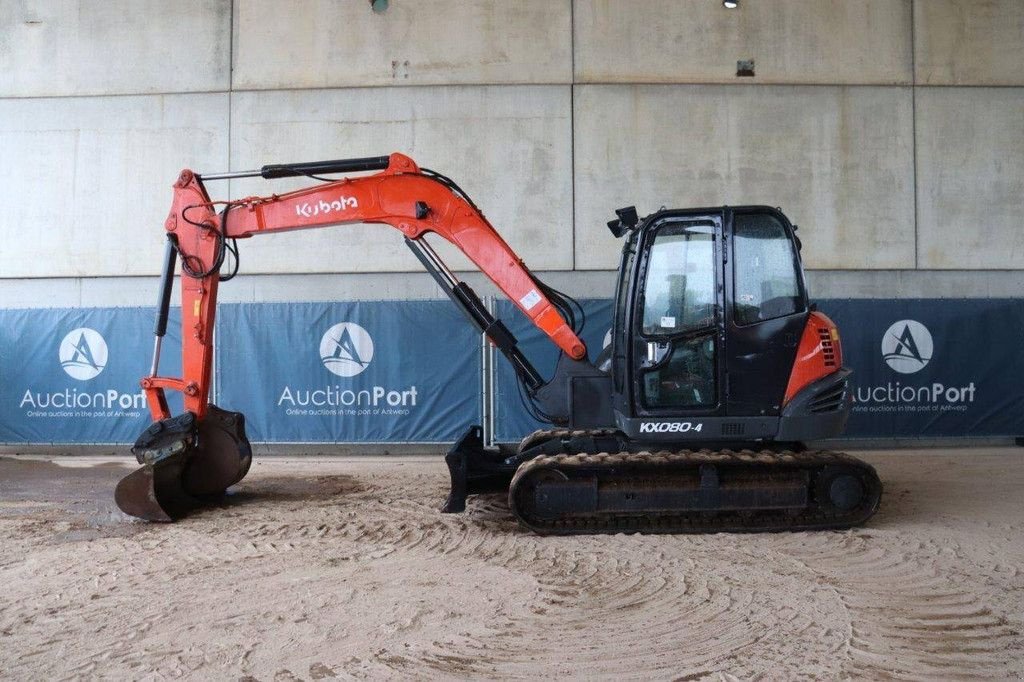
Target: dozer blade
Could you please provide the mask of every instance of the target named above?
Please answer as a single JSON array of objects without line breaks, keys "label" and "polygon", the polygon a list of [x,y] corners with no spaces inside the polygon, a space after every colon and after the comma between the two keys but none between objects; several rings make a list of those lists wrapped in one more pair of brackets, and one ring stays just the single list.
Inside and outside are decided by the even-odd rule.
[{"label": "dozer blade", "polygon": [[467,495],[474,494],[506,491],[519,463],[508,460],[509,453],[502,453],[497,449],[484,447],[482,427],[478,425],[470,427],[448,452],[445,458],[449,471],[451,482],[449,495],[441,511],[445,513],[459,513],[465,511]]},{"label": "dozer blade", "polygon": [[244,433],[244,416],[240,413],[225,411],[210,404],[207,416],[197,421],[191,413],[154,423],[140,436],[132,450],[142,467],[120,481],[115,492],[115,500],[119,508],[127,514],[150,521],[169,522],[181,518],[194,509],[219,499],[228,487],[241,480],[247,473],[251,463],[251,447]]}]

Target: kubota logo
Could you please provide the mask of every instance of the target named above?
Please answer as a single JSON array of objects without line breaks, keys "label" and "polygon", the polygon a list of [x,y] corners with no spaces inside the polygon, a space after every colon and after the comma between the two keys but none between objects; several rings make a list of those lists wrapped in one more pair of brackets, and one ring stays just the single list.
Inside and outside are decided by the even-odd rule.
[{"label": "kubota logo", "polygon": [[59,359],[62,367],[66,373],[74,379],[83,381],[91,379],[99,375],[107,364],[108,356],[108,349],[104,339],[98,332],[90,328],[77,328],[67,334],[61,342],[59,349]]},{"label": "kubota logo", "polygon": [[346,377],[352,377],[364,371],[371,361],[374,353],[374,347],[372,339],[366,330],[357,324],[349,322],[342,322],[331,327],[322,337],[319,348],[321,360],[326,368],[335,375]]},{"label": "kubota logo", "polygon": [[900,320],[891,325],[884,334],[881,345],[882,356],[891,369],[902,374],[911,374],[923,369],[931,359],[933,354],[933,339],[928,329],[921,323],[914,320]]},{"label": "kubota logo", "polygon": [[350,208],[358,208],[358,200],[354,197],[347,197],[343,195],[336,200],[332,201],[321,200],[315,203],[305,202],[295,206],[297,216],[309,218],[323,214],[340,211]]}]

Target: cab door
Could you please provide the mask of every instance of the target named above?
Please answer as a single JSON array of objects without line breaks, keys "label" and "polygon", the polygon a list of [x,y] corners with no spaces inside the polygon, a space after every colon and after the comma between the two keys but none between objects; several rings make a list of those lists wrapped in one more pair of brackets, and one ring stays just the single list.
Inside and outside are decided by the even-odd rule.
[{"label": "cab door", "polygon": [[639,416],[663,416],[716,415],[723,409],[723,388],[720,369],[724,343],[721,312],[723,308],[722,216],[673,216],[669,214],[652,223],[642,236],[641,261],[637,276],[638,289],[633,310],[633,394],[635,413]]}]

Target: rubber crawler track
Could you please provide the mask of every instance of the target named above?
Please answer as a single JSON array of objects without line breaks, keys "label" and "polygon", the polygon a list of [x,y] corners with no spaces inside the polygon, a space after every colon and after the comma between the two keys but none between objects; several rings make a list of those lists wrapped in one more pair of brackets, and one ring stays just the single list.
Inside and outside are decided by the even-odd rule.
[{"label": "rubber crawler track", "polygon": [[526,436],[520,443],[518,447],[518,452],[521,453],[525,452],[531,448],[550,440],[583,436],[595,437],[612,436],[618,432],[614,429],[599,429],[581,430],[559,429],[538,429]]},{"label": "rubber crawler track", "polygon": [[[510,508],[523,526],[537,533],[554,535],[637,532],[653,533],[758,532],[847,528],[862,524],[877,511],[882,491],[881,483],[873,467],[845,453],[826,451],[795,452],[710,450],[658,452],[541,455],[521,465],[512,480],[509,491]],[[811,489],[809,506],[797,510],[689,511],[645,513],[569,513],[556,518],[542,518],[531,513],[530,497],[546,477],[574,478],[597,477],[599,485],[612,480],[617,485],[667,480],[680,476],[692,476],[705,464],[713,464],[722,469],[729,467],[760,477],[803,471],[808,471]],[[855,475],[864,487],[863,500],[852,509],[843,512],[829,504],[816,501],[815,480],[826,471]],[[534,434],[527,438],[533,445],[545,439],[541,434]],[[569,434],[548,431],[548,438]]]}]

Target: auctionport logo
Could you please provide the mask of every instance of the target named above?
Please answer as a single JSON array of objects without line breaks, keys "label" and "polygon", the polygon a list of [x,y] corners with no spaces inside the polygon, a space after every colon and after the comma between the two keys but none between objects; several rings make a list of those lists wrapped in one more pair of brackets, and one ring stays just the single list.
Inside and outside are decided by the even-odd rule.
[{"label": "auctionport logo", "polygon": [[[276,402],[277,408],[284,408],[287,416],[302,416],[379,417],[389,415],[408,415],[417,405],[418,393],[415,385],[399,388],[376,385],[366,387],[364,379],[361,385],[324,384],[313,386],[283,386]],[[368,332],[360,325],[350,322],[341,322],[330,327],[321,338],[319,348],[321,362],[326,369],[340,377],[353,377],[363,372],[370,364],[374,355],[374,344]]]},{"label": "auctionport logo", "polygon": [[927,328],[919,322],[907,319],[898,321],[892,324],[883,335],[881,346],[881,350],[883,358],[890,368],[901,374],[912,374],[924,368],[932,358],[934,348],[932,336]]},{"label": "auctionport logo", "polygon": [[[976,386],[974,381],[952,385],[937,381],[926,384],[916,384],[912,378],[907,385],[898,381],[872,386],[856,386],[853,396],[855,411],[904,413],[927,412],[966,411],[975,402]],[[934,343],[932,335],[922,323],[905,318],[894,323],[883,333],[881,344],[881,354],[887,365],[894,371],[901,374],[913,374],[923,369],[933,359]]]},{"label": "auctionport logo", "polygon": [[59,349],[59,358],[61,366],[68,375],[77,380],[84,381],[92,379],[99,375],[107,364],[108,356],[108,350],[105,340],[98,332],[90,328],[82,327],[69,332],[62,340]]},{"label": "auctionport logo", "polygon": [[[77,388],[66,387],[53,391],[45,387],[27,386],[17,407],[25,410],[24,415],[31,418],[104,417],[118,418],[139,416],[145,407],[145,393],[140,390],[136,393],[123,393],[115,388],[102,387],[102,381],[89,387]],[[96,378],[108,364],[108,347],[102,335],[94,329],[83,327],[72,330],[61,341],[58,354],[61,366],[67,375],[78,381],[86,381]]]},{"label": "auctionport logo", "polygon": [[372,339],[367,331],[356,323],[343,322],[334,325],[322,336],[319,348],[321,361],[330,372],[341,377],[352,377],[359,374],[365,370],[373,358],[374,348]]}]

